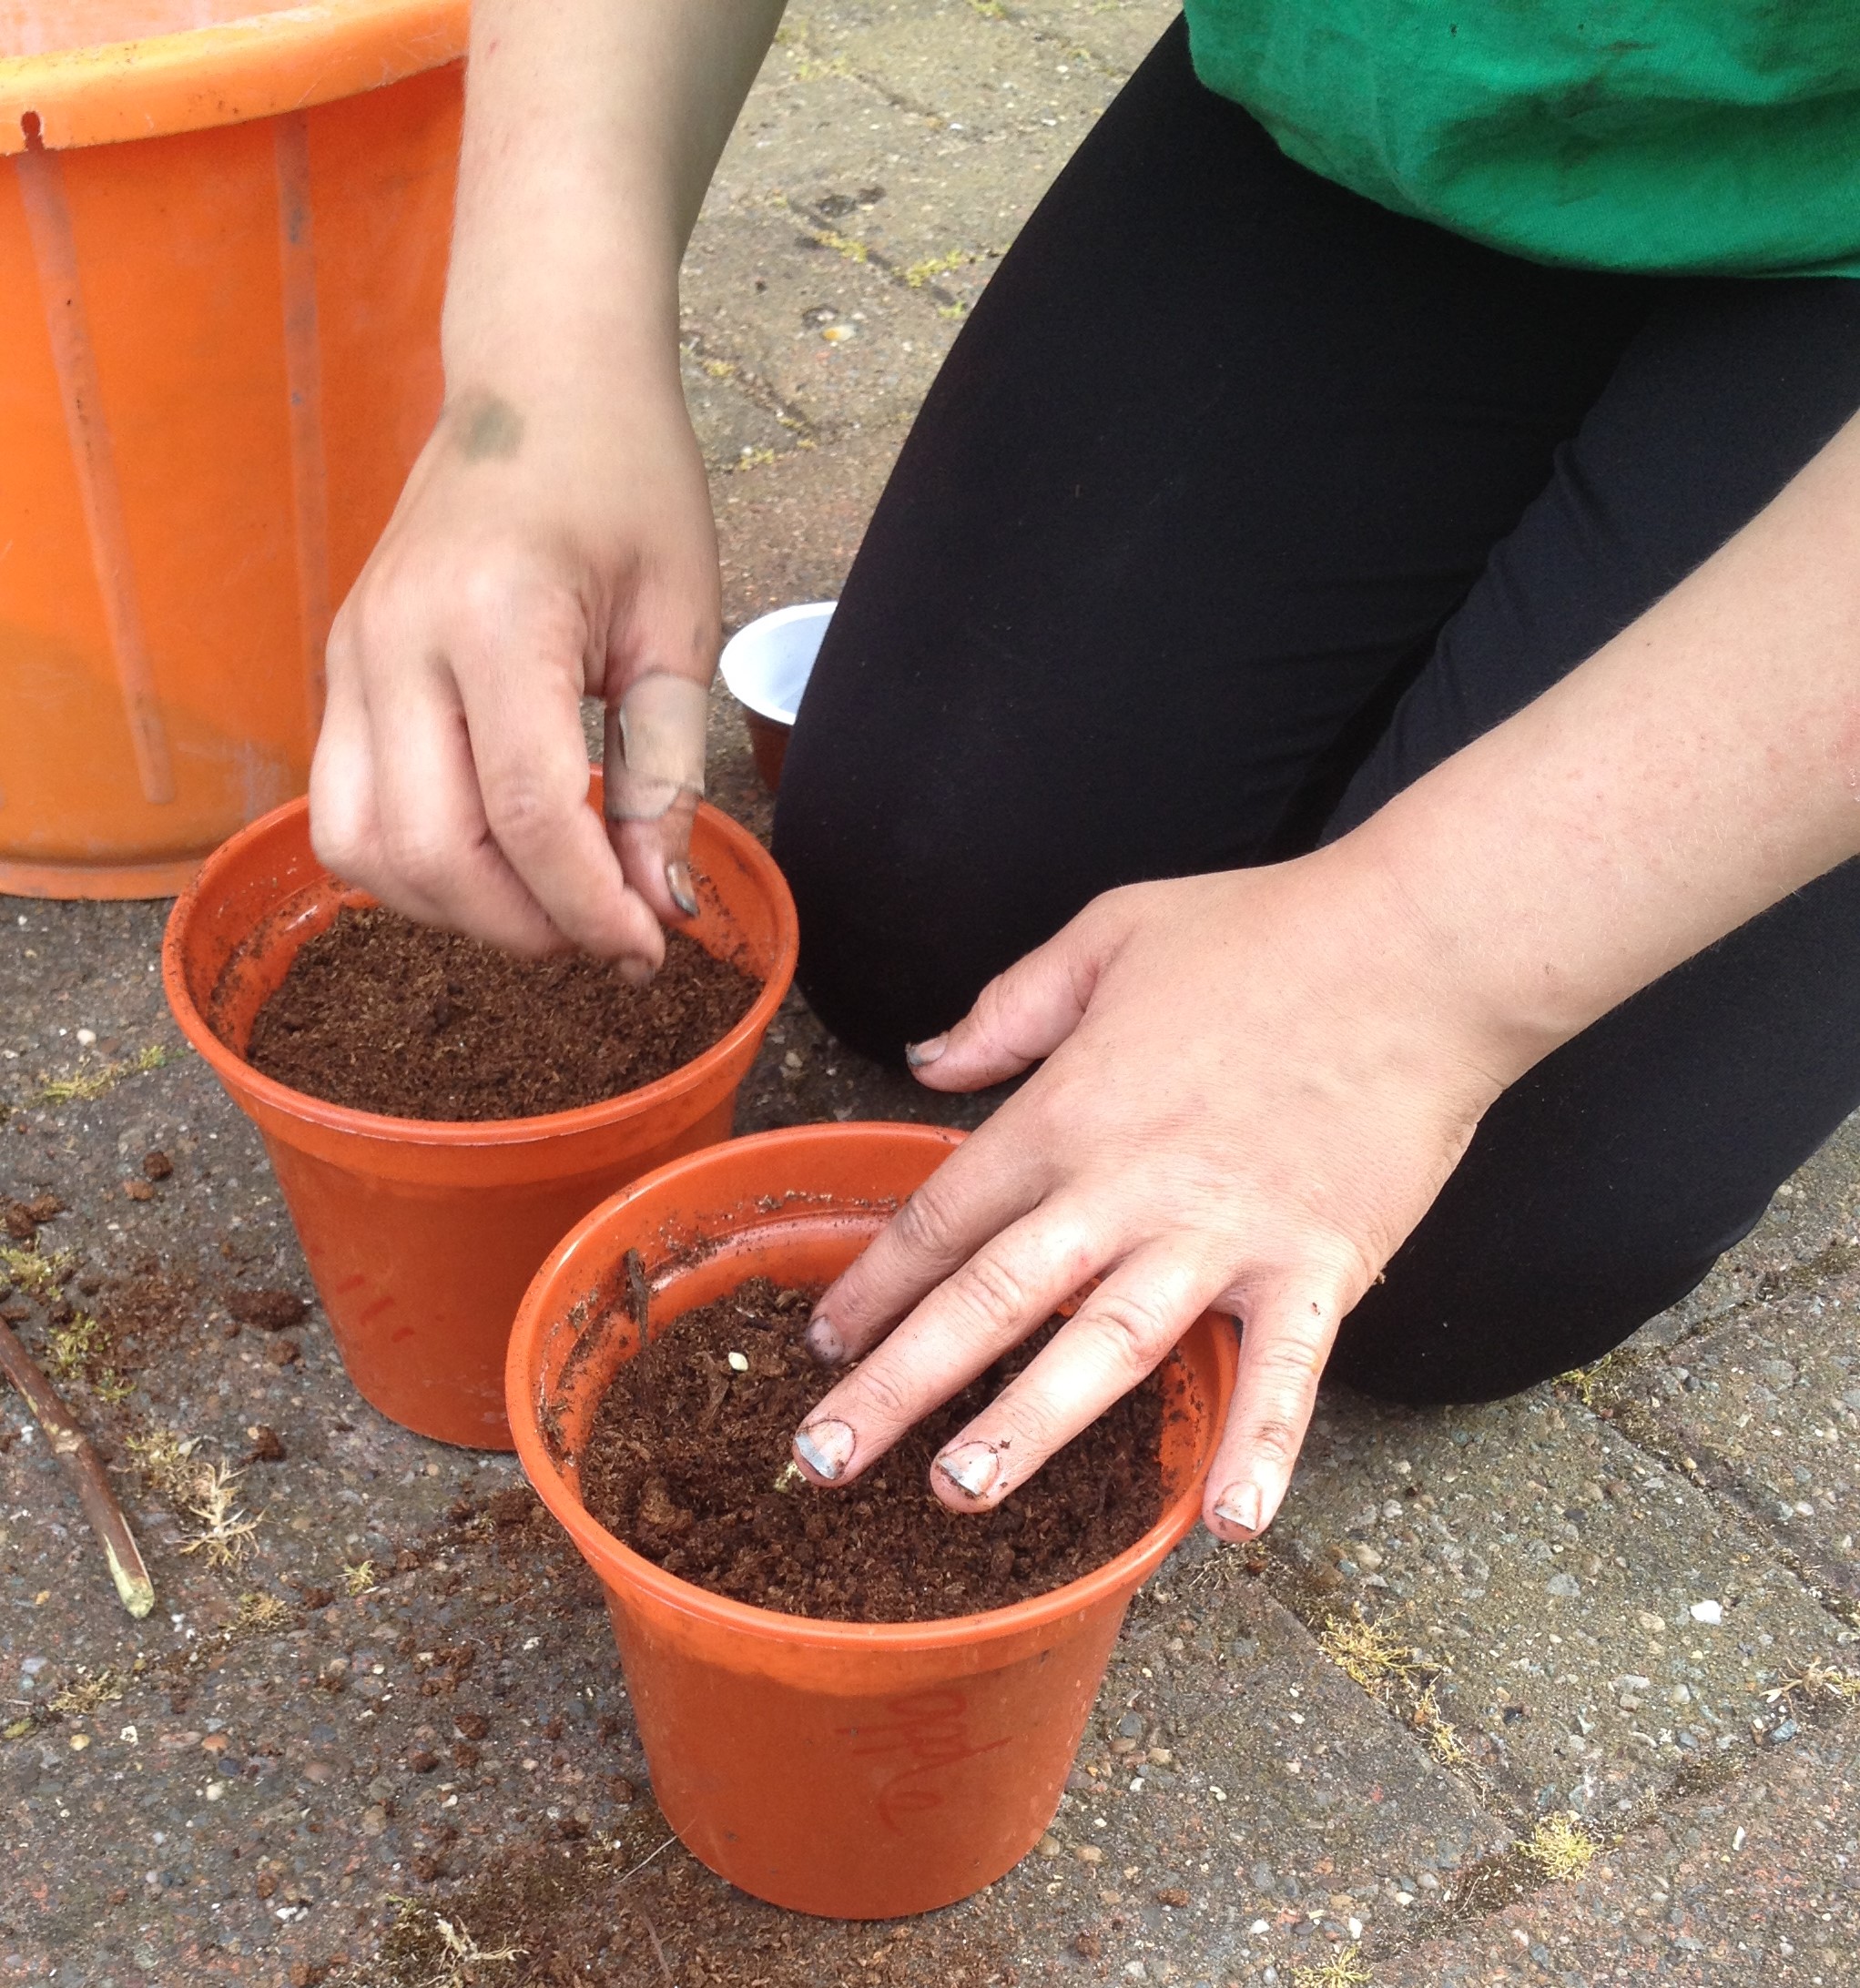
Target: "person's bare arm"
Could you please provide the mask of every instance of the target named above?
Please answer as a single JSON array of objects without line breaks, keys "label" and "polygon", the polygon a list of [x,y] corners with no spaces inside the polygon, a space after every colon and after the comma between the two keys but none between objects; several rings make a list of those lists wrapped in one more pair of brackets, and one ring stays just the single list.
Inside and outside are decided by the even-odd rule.
[{"label": "person's bare arm", "polygon": [[329,648],[329,703],[311,780],[312,836],[323,861],[411,915],[529,952],[574,944],[649,973],[664,952],[659,922],[688,911],[688,798],[660,819],[629,822],[610,839],[584,805],[587,774],[578,706],[584,694],[615,702],[655,673],[707,685],[719,637],[718,575],[707,489],[678,379],[677,266],[714,166],[780,16],[782,0],[475,0],[455,233],[442,325],[446,404],[381,543],[335,622]]},{"label": "person's bare arm", "polygon": [[1337,1325],[1425,1212],[1495,1096],[1538,1060],[1641,986],[1860,849],[1860,420],[1855,420],[1746,528],[1648,613],[1545,695],[1428,774],[1336,845],[1275,867],[1112,891],[987,989],[960,1026],[914,1053],[927,1085],[961,1091],[1044,1065],[949,1161],[820,1301],[809,1342],[824,1360],[869,1355],[822,1400],[797,1439],[797,1456],[817,1481],[845,1481],[1095,1275],[1103,1279],[1023,1374],[945,1447],[931,1476],[939,1495],[960,1510],[992,1506],[1157,1362],[1204,1306],[1245,1318],[1238,1387],[1206,1492],[1208,1523],[1227,1538],[1256,1533],[1282,1500]]}]

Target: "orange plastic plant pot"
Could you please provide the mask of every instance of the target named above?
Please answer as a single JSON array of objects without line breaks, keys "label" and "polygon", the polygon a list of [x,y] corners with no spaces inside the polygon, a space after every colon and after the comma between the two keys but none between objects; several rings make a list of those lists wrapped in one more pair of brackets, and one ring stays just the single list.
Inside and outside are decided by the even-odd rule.
[{"label": "orange plastic plant pot", "polygon": [[304,787],[323,698],[322,654],[330,618],[379,534],[442,399],[438,330],[459,137],[467,0],[325,0],[280,11],[274,0],[10,0],[0,7],[0,289],[8,302],[0,412],[0,891],[56,897],[138,897],[175,892],[225,836]]},{"label": "orange plastic plant pot", "polygon": [[350,1378],[371,1405],[415,1432],[458,1445],[509,1449],[503,1369],[512,1321],[529,1279],[561,1235],[617,1186],[676,1156],[729,1136],[736,1094],[792,977],[798,937],[791,898],[774,862],[748,833],[709,806],[700,807],[691,847],[701,911],[689,928],[700,943],[765,982],[751,1009],[718,1042],[665,1079],[595,1105],[539,1117],[482,1122],[422,1121],[373,1114],[312,1099],[261,1075],[243,1057],[254,1018],[303,944],[330,924],[342,904],[371,901],[330,875],[310,848],[307,803],[298,800],[244,829],[211,857],[169,918],[162,954],[166,993],[180,1028],[261,1133]]},{"label": "orange plastic plant pot", "polygon": [[651,1334],[758,1273],[787,1283],[824,1282],[843,1270],[900,1202],[945,1158],[960,1135],[919,1125],[849,1123],[760,1133],[677,1161],[635,1182],[579,1223],[540,1270],[519,1311],[508,1362],[509,1415],[524,1472],[603,1583],[657,1801],[682,1841],[709,1868],[748,1892],[786,1908],[841,1918],[889,1918],[944,1906],[994,1881],[1025,1855],[1052,1821],[1131,1596],[1192,1526],[1234,1378],[1234,1334],[1227,1320],[1204,1315],[1164,1366],[1165,1511],[1143,1539],[1082,1580],[1004,1609],[921,1623],[876,1626],[807,1619],[738,1604],[680,1580],[625,1547],[589,1516],[578,1496],[577,1458],[606,1385],[637,1347],[624,1258],[636,1249],[649,1282]]},{"label": "orange plastic plant pot", "polygon": [[746,709],[745,718],[751,743],[753,757],[762,785],[771,795],[778,792],[788,746],[793,727]]}]

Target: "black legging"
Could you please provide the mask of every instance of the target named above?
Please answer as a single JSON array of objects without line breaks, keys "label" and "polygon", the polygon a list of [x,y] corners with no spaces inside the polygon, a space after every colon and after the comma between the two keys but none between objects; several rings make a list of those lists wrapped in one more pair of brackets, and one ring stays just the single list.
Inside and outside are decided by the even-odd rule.
[{"label": "black legging", "polygon": [[[882,1057],[960,1017],[981,985],[1112,885],[1282,858],[1338,834],[1589,656],[1746,522],[1860,405],[1860,281],[1626,279],[1533,266],[1389,213],[1286,162],[1249,117],[1194,82],[1179,24],[1143,64],[1032,218],[965,327],[908,441],[832,622],[788,756],[774,842],[801,908],[803,990],[830,1030]],[[1369,1391],[1410,1401],[1494,1398],[1597,1356],[1687,1292],[1761,1214],[1773,1191],[1860,1101],[1860,861],[1822,878],[1653,985],[1554,1054],[1499,1099],[1435,1206],[1343,1328],[1331,1371]]]}]

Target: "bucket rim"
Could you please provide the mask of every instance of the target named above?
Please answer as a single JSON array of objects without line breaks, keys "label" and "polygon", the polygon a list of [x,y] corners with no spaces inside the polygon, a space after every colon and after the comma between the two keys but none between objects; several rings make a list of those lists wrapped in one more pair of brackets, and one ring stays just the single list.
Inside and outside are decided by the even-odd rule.
[{"label": "bucket rim", "polygon": [[466,53],[470,0],[312,0],[310,4],[144,37],[0,58],[0,157],[38,148],[57,151],[162,137],[248,122],[371,91],[457,60]]}]

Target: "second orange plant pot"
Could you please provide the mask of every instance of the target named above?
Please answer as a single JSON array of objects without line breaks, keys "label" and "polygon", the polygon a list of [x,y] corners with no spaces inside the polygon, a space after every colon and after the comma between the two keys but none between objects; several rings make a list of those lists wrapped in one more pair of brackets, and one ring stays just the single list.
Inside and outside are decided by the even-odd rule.
[{"label": "second orange plant pot", "polygon": [[802,1618],[736,1603],[679,1579],[621,1544],[589,1515],[579,1497],[576,1460],[607,1384],[640,1343],[627,1301],[626,1252],[638,1251],[649,1283],[651,1334],[758,1273],[792,1285],[830,1280],[950,1151],[960,1135],[924,1126],[852,1123],[761,1133],[678,1160],[632,1184],[583,1221],[549,1257],[523,1300],[511,1344],[507,1378],[510,1419],[525,1474],[603,1582],[656,1800],[686,1846],[712,1870],[755,1896],[793,1910],[843,1918],[889,1918],[938,1908],[974,1892],[1012,1868],[1051,1823],[1131,1596],[1191,1527],[1234,1381],[1235,1334],[1225,1318],[1202,1317],[1164,1364],[1164,1514],[1138,1543],[1082,1579],[1008,1608],[911,1624],[869,1625]]},{"label": "second orange plant pot", "polygon": [[700,807],[691,847],[701,908],[689,928],[701,944],[765,982],[750,1010],[715,1045],[661,1080],[584,1108],[526,1119],[458,1123],[391,1118],[312,1099],[261,1075],[243,1056],[254,1019],[303,945],[331,923],[343,904],[371,901],[330,875],[310,849],[307,803],[299,799],[250,825],[215,851],[171,913],[163,948],[164,989],[182,1030],[261,1132],[348,1374],[364,1398],[396,1422],[440,1441],[483,1448],[513,1447],[504,1409],[503,1361],[516,1306],[534,1270],[565,1231],[617,1186],[676,1156],[729,1137],[737,1093],[793,975],[798,938],[793,904],[778,867],[752,836],[710,806]]}]

